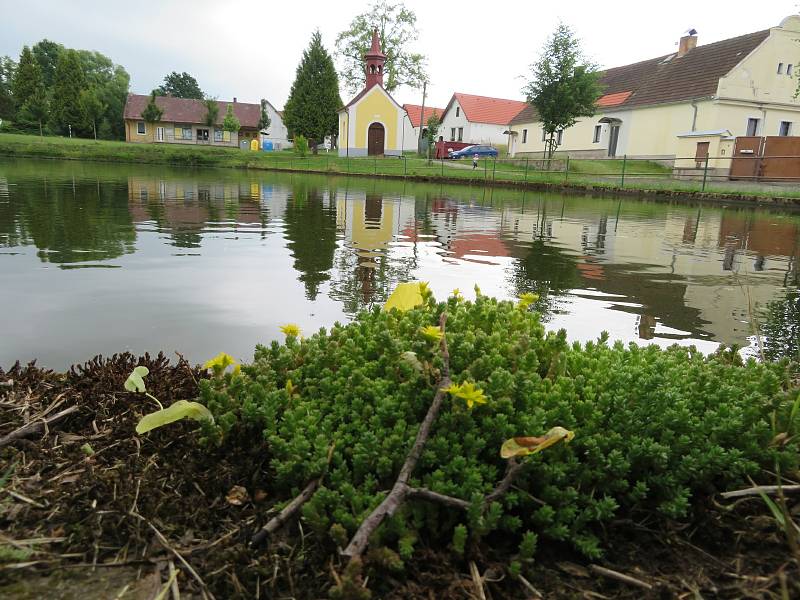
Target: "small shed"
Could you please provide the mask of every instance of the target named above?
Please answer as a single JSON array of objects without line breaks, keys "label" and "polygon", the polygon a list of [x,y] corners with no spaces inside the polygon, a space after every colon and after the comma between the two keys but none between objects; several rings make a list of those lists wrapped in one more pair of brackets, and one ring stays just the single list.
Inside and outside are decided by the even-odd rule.
[{"label": "small shed", "polygon": [[673,171],[673,176],[678,179],[695,179],[727,177],[731,164],[735,138],[728,129],[696,131],[679,134]]}]

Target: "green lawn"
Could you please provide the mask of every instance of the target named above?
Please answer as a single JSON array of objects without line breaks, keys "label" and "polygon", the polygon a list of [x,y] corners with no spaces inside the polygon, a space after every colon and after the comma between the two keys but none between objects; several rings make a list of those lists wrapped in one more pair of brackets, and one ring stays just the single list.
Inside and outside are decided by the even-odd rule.
[{"label": "green lawn", "polygon": [[[468,183],[498,182],[582,186],[596,188],[624,188],[657,191],[696,192],[701,190],[701,182],[673,180],[670,169],[652,161],[640,160],[569,160],[569,169],[564,159],[553,159],[549,164],[539,159],[481,159],[477,169],[472,169],[471,161],[428,160],[412,156],[377,158],[372,157],[342,158],[333,153],[322,153],[301,158],[290,152],[252,152],[239,149],[189,145],[145,144],[11,134],[0,134],[0,156],[31,157],[128,163],[165,164],[180,166],[299,171],[361,175],[377,175],[402,178],[461,181]],[[766,197],[800,197],[800,189],[757,184],[741,184],[724,181],[709,181],[705,191],[729,195],[745,194]]]}]

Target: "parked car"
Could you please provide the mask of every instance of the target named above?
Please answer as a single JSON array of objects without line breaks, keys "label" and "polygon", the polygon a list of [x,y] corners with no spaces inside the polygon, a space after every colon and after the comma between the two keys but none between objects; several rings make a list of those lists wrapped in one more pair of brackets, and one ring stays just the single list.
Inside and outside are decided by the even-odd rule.
[{"label": "parked car", "polygon": [[476,154],[481,157],[498,157],[498,150],[488,145],[472,145],[457,151],[453,151],[449,153],[449,158],[452,159],[468,158],[472,157]]}]

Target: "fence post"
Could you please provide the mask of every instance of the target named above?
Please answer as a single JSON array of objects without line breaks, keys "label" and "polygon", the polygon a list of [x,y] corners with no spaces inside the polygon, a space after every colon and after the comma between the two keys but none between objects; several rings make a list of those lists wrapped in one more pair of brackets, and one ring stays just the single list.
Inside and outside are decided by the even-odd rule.
[{"label": "fence post", "polygon": [[710,155],[706,154],[705,159],[702,186],[701,191],[705,191],[707,179],[709,162],[709,156]]},{"label": "fence post", "polygon": [[497,157],[494,157],[493,164],[493,182],[495,181],[496,175],[496,169]]},{"label": "fence post", "polygon": [[625,177],[626,169],[627,158],[627,154],[626,153],[623,157],[622,171],[621,176],[621,183],[619,187],[624,188]]},{"label": "fence post", "polygon": [[374,160],[374,175],[378,174],[377,173],[377,154]]},{"label": "fence post", "polygon": [[443,166],[444,164],[443,157],[440,158],[441,168],[441,175],[443,178],[443,171],[444,167]]},{"label": "fence post", "polygon": [[488,162],[484,157],[484,178],[486,181],[488,174]]},{"label": "fence post", "polygon": [[570,162],[570,157],[567,153],[565,165],[565,183],[568,183],[569,168]]},{"label": "fence post", "polygon": [[404,168],[404,177],[408,176],[407,175],[407,157],[405,156],[403,156]]},{"label": "fence post", "polygon": [[524,180],[526,183],[527,181],[529,164],[529,157],[526,157]]}]

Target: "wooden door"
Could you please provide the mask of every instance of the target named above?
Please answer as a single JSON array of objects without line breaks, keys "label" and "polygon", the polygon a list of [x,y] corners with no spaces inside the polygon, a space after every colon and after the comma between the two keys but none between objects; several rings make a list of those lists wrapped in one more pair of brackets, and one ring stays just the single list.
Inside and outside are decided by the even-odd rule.
[{"label": "wooden door", "polygon": [[368,130],[368,155],[373,156],[383,155],[384,153],[385,131],[383,126],[379,123],[372,123]]},{"label": "wooden door", "polygon": [[610,128],[608,156],[612,157],[616,156],[620,125],[616,124],[612,124]]},{"label": "wooden door", "polygon": [[759,136],[745,136],[741,137],[737,137],[735,141],[729,176],[732,179],[748,179],[753,180],[757,179],[759,175],[762,151],[763,138]]},{"label": "wooden door", "polygon": [[763,157],[761,172],[761,179],[779,181],[797,181],[800,177],[800,137],[774,136],[765,137],[762,153]]},{"label": "wooden door", "polygon": [[697,142],[696,149],[695,160],[696,164],[696,168],[703,168],[707,159],[709,155],[710,142],[705,142]]}]

